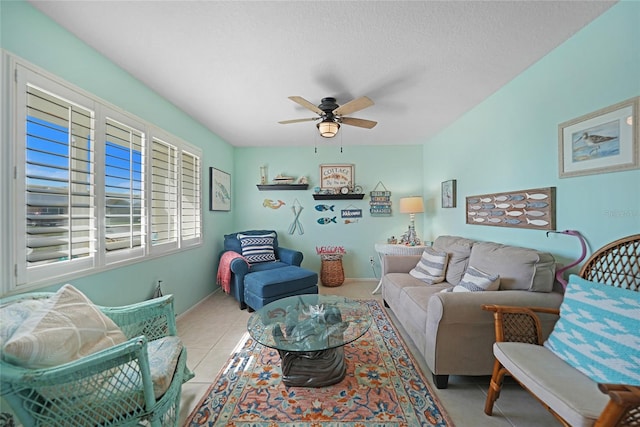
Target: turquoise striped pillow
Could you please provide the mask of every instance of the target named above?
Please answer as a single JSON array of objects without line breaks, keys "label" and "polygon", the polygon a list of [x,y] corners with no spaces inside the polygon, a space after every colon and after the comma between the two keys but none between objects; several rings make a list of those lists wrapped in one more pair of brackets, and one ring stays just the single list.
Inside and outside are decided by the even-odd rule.
[{"label": "turquoise striped pillow", "polygon": [[605,383],[640,385],[640,292],[587,281],[573,274],[565,291],[564,299],[560,307],[560,317],[544,346],[566,362],[586,375],[596,382]]}]

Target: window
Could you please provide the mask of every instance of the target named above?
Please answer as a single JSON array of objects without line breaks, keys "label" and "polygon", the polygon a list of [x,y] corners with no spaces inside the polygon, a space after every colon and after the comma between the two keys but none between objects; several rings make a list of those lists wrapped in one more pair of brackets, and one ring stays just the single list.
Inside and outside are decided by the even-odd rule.
[{"label": "window", "polygon": [[[11,282],[11,288],[57,283],[69,277],[86,274],[124,262],[133,262],[178,250],[201,243],[201,181],[200,150],[96,98],[26,65],[16,63],[15,95],[14,150],[15,166],[14,192],[16,201],[9,229],[15,232],[13,256],[15,278],[3,277]],[[2,155],[11,155],[10,149],[3,147]]]},{"label": "window", "polygon": [[152,168],[152,212],[151,216],[152,240],[152,245],[160,245],[177,244],[178,214],[178,202],[177,147],[154,137],[153,141]]},{"label": "window", "polygon": [[181,181],[181,237],[185,243],[190,240],[194,240],[198,241],[201,234],[201,215],[200,180],[201,170],[199,157],[189,152],[183,151],[181,165],[182,174]]},{"label": "window", "polygon": [[105,149],[104,198],[105,202],[104,245],[106,252],[107,260],[120,260],[142,255],[145,244],[145,216],[146,212],[144,196],[144,175],[145,133],[141,130],[107,117],[105,124]]}]

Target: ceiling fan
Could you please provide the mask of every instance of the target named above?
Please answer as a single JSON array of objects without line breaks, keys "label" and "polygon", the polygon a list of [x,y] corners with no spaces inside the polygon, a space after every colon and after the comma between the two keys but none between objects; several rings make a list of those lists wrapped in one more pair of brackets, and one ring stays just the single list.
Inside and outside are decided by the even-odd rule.
[{"label": "ceiling fan", "polygon": [[369,120],[350,117],[346,117],[346,115],[366,108],[375,105],[373,101],[365,96],[352,100],[341,106],[336,103],[336,99],[332,97],[328,97],[322,98],[320,105],[316,106],[300,96],[290,96],[289,99],[310,110],[318,114],[318,117],[280,121],[279,124],[287,124],[319,120],[322,121],[316,125],[321,135],[326,138],[331,138],[335,136],[340,128],[340,124],[344,124],[364,128],[370,129],[376,126],[377,122]]}]

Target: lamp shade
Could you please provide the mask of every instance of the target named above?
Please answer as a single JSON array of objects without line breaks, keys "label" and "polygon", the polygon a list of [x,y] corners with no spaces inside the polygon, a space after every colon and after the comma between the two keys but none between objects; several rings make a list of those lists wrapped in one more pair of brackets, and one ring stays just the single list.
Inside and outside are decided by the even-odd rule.
[{"label": "lamp shade", "polygon": [[420,213],[424,212],[423,198],[419,196],[410,196],[412,197],[401,198],[399,203],[399,207],[400,213],[410,213],[408,214],[416,213]]},{"label": "lamp shade", "polygon": [[330,138],[334,137],[337,133],[340,127],[339,123],[334,122],[329,120],[325,120],[317,124],[317,127],[319,131],[321,136],[326,138]]}]

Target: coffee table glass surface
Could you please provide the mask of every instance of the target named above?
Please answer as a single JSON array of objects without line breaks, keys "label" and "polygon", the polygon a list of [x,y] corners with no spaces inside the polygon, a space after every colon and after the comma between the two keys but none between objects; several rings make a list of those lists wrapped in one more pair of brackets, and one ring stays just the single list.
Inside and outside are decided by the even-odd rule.
[{"label": "coffee table glass surface", "polygon": [[359,338],[366,333],[371,324],[371,318],[368,309],[362,302],[338,296],[310,294],[284,298],[270,303],[253,313],[248,322],[247,328],[251,336],[262,345],[284,351],[299,352],[319,351],[342,346]]}]

